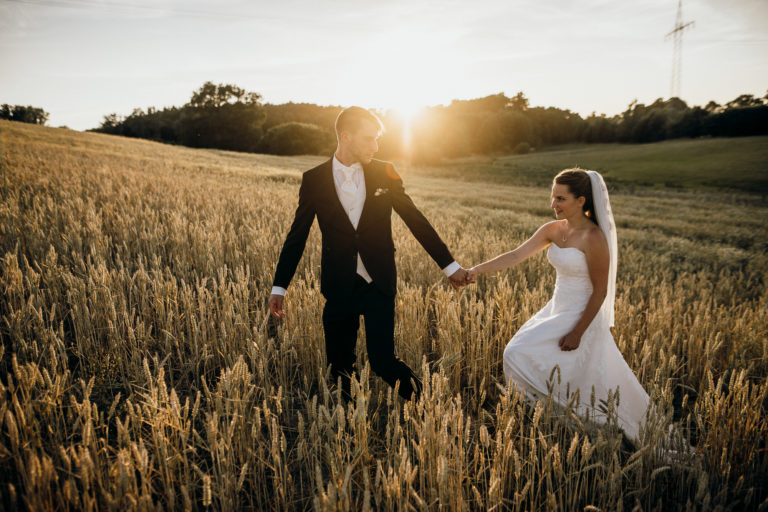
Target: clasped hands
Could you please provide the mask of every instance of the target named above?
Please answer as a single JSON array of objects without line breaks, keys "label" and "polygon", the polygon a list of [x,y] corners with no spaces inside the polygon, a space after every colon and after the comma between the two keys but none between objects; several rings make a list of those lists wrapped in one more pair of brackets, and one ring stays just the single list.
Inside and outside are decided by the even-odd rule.
[{"label": "clasped hands", "polygon": [[[449,280],[454,289],[458,289],[464,286],[475,283],[476,273],[471,269],[460,268],[450,276]],[[283,307],[284,297],[281,295],[274,295],[270,295],[268,305],[270,312],[273,317],[282,319],[286,315]]]},{"label": "clasped hands", "polygon": [[450,276],[449,275],[449,280],[454,289],[458,289],[464,286],[475,283],[476,273],[471,269],[468,270],[463,268],[459,268],[459,269]]}]

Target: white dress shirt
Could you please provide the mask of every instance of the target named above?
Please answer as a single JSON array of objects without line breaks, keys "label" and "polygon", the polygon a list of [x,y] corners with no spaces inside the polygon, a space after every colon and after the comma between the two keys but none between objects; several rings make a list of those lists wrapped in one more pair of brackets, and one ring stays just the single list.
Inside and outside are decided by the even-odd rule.
[{"label": "white dress shirt", "polygon": [[[366,198],[366,189],[363,169],[361,163],[355,163],[348,167],[343,165],[334,155],[332,165],[335,188],[340,201],[353,227],[357,228]],[[357,259],[357,273],[370,284],[372,279],[365,267],[358,252]],[[456,272],[461,266],[454,261],[442,270],[448,277]],[[285,295],[286,289],[276,286],[272,288],[271,295]]]},{"label": "white dress shirt", "polygon": [[[361,163],[353,163],[350,167],[345,166],[334,156],[332,164],[333,168],[334,182],[338,197],[354,228],[357,229],[362,211],[366,198],[366,189],[363,169]],[[357,274],[361,276],[367,283],[371,283],[372,279],[366,269],[362,261],[360,254],[358,252],[357,257]]]}]

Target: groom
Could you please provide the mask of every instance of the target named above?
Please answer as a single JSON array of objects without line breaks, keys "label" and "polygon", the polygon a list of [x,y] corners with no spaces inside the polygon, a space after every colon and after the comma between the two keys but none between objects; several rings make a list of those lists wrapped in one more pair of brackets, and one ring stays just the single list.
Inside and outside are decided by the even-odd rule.
[{"label": "groom", "polygon": [[334,157],[303,174],[295,216],[283,246],[276,269],[269,304],[270,313],[279,319],[284,316],[283,299],[303,252],[310,229],[316,216],[322,234],[321,291],[326,300],[322,316],[326,345],[326,353],[334,382],[341,377],[343,395],[350,397],[350,376],[354,370],[356,341],[360,315],[364,318],[368,355],[372,370],[392,386],[399,381],[399,393],[407,399],[420,397],[421,383],[413,371],[394,354],[394,302],[396,291],[396,273],[391,226],[391,210],[397,212],[420,243],[446,274],[454,288],[467,284],[467,272],[456,262],[434,229],[405,192],[402,181],[391,163],[373,159],[384,126],[377,116],[360,107],[350,107],[343,110],[336,119],[335,128],[338,144]]}]

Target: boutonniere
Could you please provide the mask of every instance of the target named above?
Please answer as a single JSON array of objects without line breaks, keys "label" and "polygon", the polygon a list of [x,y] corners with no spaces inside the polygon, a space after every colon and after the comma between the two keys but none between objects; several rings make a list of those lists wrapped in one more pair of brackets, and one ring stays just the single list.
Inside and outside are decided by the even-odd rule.
[{"label": "boutonniere", "polygon": [[374,194],[376,197],[380,196],[389,192],[389,189],[387,188],[377,188]]}]

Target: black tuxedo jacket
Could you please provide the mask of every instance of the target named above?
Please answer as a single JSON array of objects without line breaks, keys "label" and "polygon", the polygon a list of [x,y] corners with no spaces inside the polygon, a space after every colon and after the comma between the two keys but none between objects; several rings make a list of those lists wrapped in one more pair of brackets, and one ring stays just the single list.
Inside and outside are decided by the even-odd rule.
[{"label": "black tuxedo jacket", "polygon": [[363,166],[366,191],[366,198],[357,229],[354,228],[338,197],[335,186],[331,159],[303,174],[295,217],[282,249],[274,277],[274,285],[287,289],[302,255],[313,221],[316,216],[322,234],[321,293],[328,299],[342,299],[350,295],[356,274],[358,252],[375,285],[385,294],[394,296],[396,292],[396,273],[391,226],[391,210],[397,212],[420,243],[442,269],[455,260],[432,226],[404,191],[402,180],[390,162],[374,160]]}]

